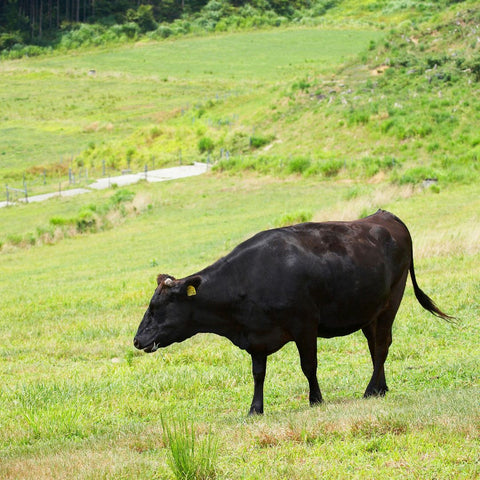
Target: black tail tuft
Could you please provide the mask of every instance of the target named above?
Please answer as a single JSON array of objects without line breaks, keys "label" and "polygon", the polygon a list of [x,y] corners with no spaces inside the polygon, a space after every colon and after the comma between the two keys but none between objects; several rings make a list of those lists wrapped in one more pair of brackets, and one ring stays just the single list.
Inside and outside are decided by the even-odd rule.
[{"label": "black tail tuft", "polygon": [[440,310],[435,304],[432,299],[425,294],[420,288],[417,283],[414,270],[413,255],[412,257],[410,269],[410,273],[414,290],[415,295],[422,307],[430,312],[434,315],[443,319],[451,323],[455,323],[455,317],[448,315]]}]

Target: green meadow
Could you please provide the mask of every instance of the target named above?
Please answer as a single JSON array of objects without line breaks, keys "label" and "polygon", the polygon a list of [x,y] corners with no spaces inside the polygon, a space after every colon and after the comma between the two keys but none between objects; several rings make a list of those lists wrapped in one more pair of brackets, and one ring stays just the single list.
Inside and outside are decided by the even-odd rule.
[{"label": "green meadow", "polygon": [[[441,192],[403,190],[390,186],[370,186],[359,196],[357,186],[315,181],[251,176],[226,178],[213,175],[163,184],[130,187],[137,201],[152,205],[141,213],[125,217],[115,228],[64,238],[55,244],[26,248],[12,247],[2,253],[1,301],[2,363],[1,457],[1,478],[169,478],[173,478],[161,421],[174,422],[187,417],[199,441],[210,435],[218,444],[214,461],[217,478],[387,478],[475,478],[479,475],[478,342],[479,235],[478,224],[479,200],[476,187],[449,188]],[[313,410],[308,405],[308,391],[293,344],[270,357],[266,385],[266,416],[246,419],[252,391],[249,356],[219,336],[201,335],[148,356],[133,349],[133,336],[155,286],[155,277],[160,271],[182,276],[204,267],[254,232],[281,224],[286,216],[304,214],[316,219],[359,216],[366,207],[372,211],[379,206],[397,212],[410,226],[414,240],[418,279],[422,288],[445,310],[459,318],[458,325],[449,324],[422,311],[409,285],[394,327],[394,340],[386,367],[390,390],[385,399],[361,399],[371,370],[366,342],[361,334],[319,341],[319,381],[327,403]],[[21,208],[55,211],[66,199]]]},{"label": "green meadow", "polygon": [[[155,184],[146,183],[0,209],[0,479],[171,479],[175,478],[268,479],[469,479],[480,478],[479,346],[480,222],[476,120],[479,113],[472,96],[478,89],[472,68],[477,50],[464,21],[465,60],[471,73],[449,57],[432,72],[451,75],[429,80],[429,58],[437,55],[430,33],[433,23],[408,32],[425,47],[401,40],[404,33],[379,30],[306,28],[220,34],[49,55],[0,63],[0,178],[12,186],[37,182],[40,171],[47,171],[46,184],[35,188],[55,191],[69,167],[98,173],[103,159],[114,169],[178,164],[180,149],[184,163],[209,157],[216,165],[203,176]],[[269,357],[265,387],[265,416],[247,417],[253,389],[250,357],[223,338],[206,333],[148,355],[133,348],[133,337],[156,285],[159,272],[181,277],[203,268],[258,231],[297,222],[358,218],[382,208],[390,210],[404,220],[412,233],[417,283],[442,309],[458,319],[451,324],[430,315],[417,303],[409,280],[394,326],[386,373],[389,390],[385,398],[362,399],[372,369],[366,340],[361,333],[318,341],[318,379],[326,403],[313,409],[308,406],[308,387],[293,343]],[[460,49],[463,41],[451,27],[460,8],[454,5],[436,25],[451,33],[451,48]],[[182,454],[192,473],[176,469]],[[230,158],[220,158],[221,148],[231,152]],[[394,60],[384,71],[386,56]]]},{"label": "green meadow", "polygon": [[156,156],[158,165],[172,160],[169,155],[182,149],[187,156],[198,155],[197,143],[209,127],[209,122],[201,118],[206,109],[216,106],[220,115],[214,122],[226,125],[230,130],[258,114],[262,104],[257,103],[261,96],[272,97],[272,89],[285,88],[300,74],[318,73],[336,67],[382,35],[374,31],[356,30],[288,29],[284,30],[220,35],[154,43],[139,43],[125,47],[3,62],[0,66],[0,100],[2,104],[2,136],[0,143],[1,174],[4,181],[21,179],[24,172],[39,173],[39,165],[48,171],[53,182],[70,166],[85,165],[93,169],[104,159],[110,167],[126,168],[129,160],[141,167]]}]

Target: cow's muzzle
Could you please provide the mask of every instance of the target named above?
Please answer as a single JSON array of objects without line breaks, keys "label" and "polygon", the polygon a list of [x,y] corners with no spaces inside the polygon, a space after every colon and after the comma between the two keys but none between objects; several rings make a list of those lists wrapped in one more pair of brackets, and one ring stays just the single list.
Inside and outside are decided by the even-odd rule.
[{"label": "cow's muzzle", "polygon": [[156,342],[146,344],[140,341],[137,335],[134,339],[133,343],[136,349],[142,350],[146,353],[152,353],[159,349],[161,345],[156,343]]}]

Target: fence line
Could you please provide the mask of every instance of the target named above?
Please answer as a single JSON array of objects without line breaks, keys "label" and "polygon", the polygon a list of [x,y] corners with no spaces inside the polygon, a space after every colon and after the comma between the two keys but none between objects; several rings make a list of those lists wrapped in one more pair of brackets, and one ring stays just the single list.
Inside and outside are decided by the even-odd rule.
[{"label": "fence line", "polygon": [[[25,182],[24,187],[24,189],[20,189],[12,187],[7,186],[6,184],[6,204],[8,205],[12,203],[13,203],[13,201],[11,197],[11,191],[14,195],[17,192],[23,194],[25,203],[28,203],[28,195],[27,186]],[[16,197],[18,200],[18,195]]]},{"label": "fence line", "polygon": [[[72,187],[81,187],[82,185],[86,187],[99,179],[125,175],[137,174],[141,174],[146,181],[150,171],[160,168],[168,168],[164,163],[170,163],[170,167],[173,159],[180,166],[189,164],[199,160],[198,155],[191,155],[185,156],[180,149],[178,152],[165,156],[159,159],[152,155],[150,161],[144,165],[143,169],[134,172],[131,167],[131,161],[127,159],[126,164],[124,169],[116,165],[116,168],[109,167],[105,160],[101,161],[100,168],[80,166],[76,168],[70,165],[66,174],[61,176],[57,174],[50,177],[45,169],[35,177],[27,180],[28,176],[24,173],[23,178],[23,188],[16,188],[5,184],[6,205],[12,205],[18,201],[29,203],[29,197],[40,194],[48,193],[52,193],[52,189],[48,190],[47,185],[53,186],[58,181],[58,191],[59,195]],[[229,152],[222,148],[219,159],[229,157]],[[209,166],[213,163],[210,153],[206,161]]]}]

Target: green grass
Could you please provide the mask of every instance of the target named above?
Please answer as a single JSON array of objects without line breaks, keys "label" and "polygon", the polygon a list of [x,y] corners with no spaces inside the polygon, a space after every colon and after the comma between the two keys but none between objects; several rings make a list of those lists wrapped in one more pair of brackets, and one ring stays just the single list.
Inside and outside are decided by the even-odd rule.
[{"label": "green grass", "polygon": [[167,446],[170,450],[170,454],[169,464],[176,478],[180,480],[203,480],[216,478],[216,468],[217,446],[216,442],[211,435],[208,435],[201,440],[197,440],[197,435],[193,424],[190,424],[185,418],[177,422],[170,424],[164,421],[162,423],[162,427]]},{"label": "green grass", "polygon": [[[478,181],[478,108],[471,98],[478,84],[478,50],[475,29],[480,13],[476,6],[461,2],[433,16],[427,14],[390,31],[349,29],[301,28],[224,34],[147,43],[141,42],[111,49],[100,49],[3,62],[0,68],[3,126],[0,144],[0,182],[19,188],[25,175],[32,195],[49,187],[55,189],[70,169],[91,179],[102,174],[102,170],[144,169],[208,159],[219,164],[220,171],[249,169],[276,175],[293,173],[322,178],[386,178],[398,184],[420,183],[426,178],[438,178],[440,185]],[[390,3],[388,7],[403,14],[415,10]],[[47,186],[42,185],[44,170],[47,175]],[[91,68],[97,72],[94,78],[88,74]],[[464,24],[457,25],[458,17],[464,18]]]},{"label": "green grass", "polygon": [[[270,478],[364,478],[471,479],[480,477],[479,375],[480,205],[475,129],[478,113],[472,98],[473,76],[443,83],[410,73],[399,61],[372,79],[371,72],[386,61],[413,56],[421,67],[436,47],[462,49],[469,62],[476,52],[468,27],[458,36],[453,27],[462,2],[418,30],[424,49],[402,41],[403,30],[386,36],[370,31],[283,30],[178,40],[8,62],[0,65],[1,119],[0,175],[2,183],[21,183],[26,168],[29,183],[46,167],[55,191],[69,166],[97,169],[102,158],[117,169],[156,161],[156,165],[178,163],[179,147],[186,163],[199,156],[199,139],[212,139],[215,157],[223,147],[233,154],[208,175],[172,182],[138,185],[0,210],[0,477],[7,479],[91,479],[176,478],[165,424],[175,429],[180,447],[188,434],[175,423],[187,417],[194,445],[217,444],[217,451],[199,455],[215,461],[215,474],[219,479]],[[372,213],[378,208],[390,209],[406,222],[412,232],[418,284],[445,310],[459,319],[458,325],[447,324],[420,309],[409,282],[396,321],[386,371],[390,391],[384,399],[361,399],[372,370],[363,334],[318,341],[319,381],[326,403],[313,409],[308,406],[308,390],[293,343],[268,358],[264,417],[246,418],[253,391],[249,356],[222,338],[203,334],[150,355],[134,350],[132,339],[155,287],[157,273],[184,276],[201,269],[259,230],[302,220],[352,219]],[[368,21],[378,22],[389,8],[402,21],[414,10],[395,1],[377,2],[341,2],[357,23],[360,8],[370,5]],[[440,39],[432,43],[427,28],[444,24]],[[370,40],[378,42],[359,61],[350,56],[368,47]],[[426,189],[418,184],[433,173],[439,182]],[[77,229],[79,221],[95,218],[95,228]],[[453,57],[440,67],[457,75]],[[190,66],[175,52],[192,53]],[[98,70],[95,78],[87,76],[90,68]],[[59,87],[56,103],[51,86]],[[326,40],[342,41],[331,48]]]},{"label": "green grass", "polygon": [[[197,151],[198,136],[213,122],[244,123],[245,113],[240,105],[247,103],[249,116],[260,96],[271,97],[270,89],[275,86],[285,86],[298,75],[316,74],[333,68],[360,51],[370,40],[379,38],[378,32],[312,29],[284,30],[231,34],[125,46],[111,50],[97,50],[13,61],[4,61],[0,67],[0,100],[2,104],[2,122],[0,146],[0,174],[3,182],[19,181],[26,169],[42,164],[53,175],[52,167],[63,162],[63,170],[83,164],[98,173],[103,159],[112,167],[127,168],[127,156],[132,158],[132,165],[142,166],[156,156],[157,164],[173,161],[170,155],[182,150],[189,160]],[[200,119],[201,113],[216,105],[220,118]],[[96,77],[89,76],[90,69],[95,69]]]},{"label": "green grass", "polygon": [[[137,196],[148,195],[153,207],[109,230],[62,239],[56,245],[9,249],[1,254],[0,330],[3,341],[0,350],[1,377],[0,448],[2,478],[48,478],[54,470],[56,478],[173,478],[160,418],[173,422],[186,414],[200,436],[209,432],[218,444],[216,468],[217,478],[286,478],[344,478],[349,475],[360,478],[414,475],[418,478],[474,478],[479,475],[478,452],[478,304],[476,300],[480,279],[478,242],[468,251],[462,247],[476,232],[469,227],[478,219],[478,187],[450,187],[437,194],[427,191],[413,192],[389,186],[356,186],[291,177],[280,181],[266,177],[219,177],[212,175],[175,182],[131,187]],[[338,218],[337,212],[356,217],[359,211],[380,206],[396,212],[411,228],[417,253],[417,280],[442,308],[461,319],[458,328],[423,313],[409,286],[395,325],[393,343],[386,369],[390,390],[385,399],[361,400],[371,369],[366,343],[361,334],[319,341],[319,381],[327,404],[310,410],[306,381],[301,373],[297,350],[290,344],[269,359],[265,392],[267,413],[263,418],[245,419],[253,388],[249,356],[218,336],[201,335],[148,356],[133,349],[132,339],[160,272],[181,276],[202,268],[260,229],[272,227],[283,217],[309,211],[316,218]],[[434,255],[428,251],[438,232],[446,247]],[[53,216],[62,202],[52,201],[42,205]]]}]

